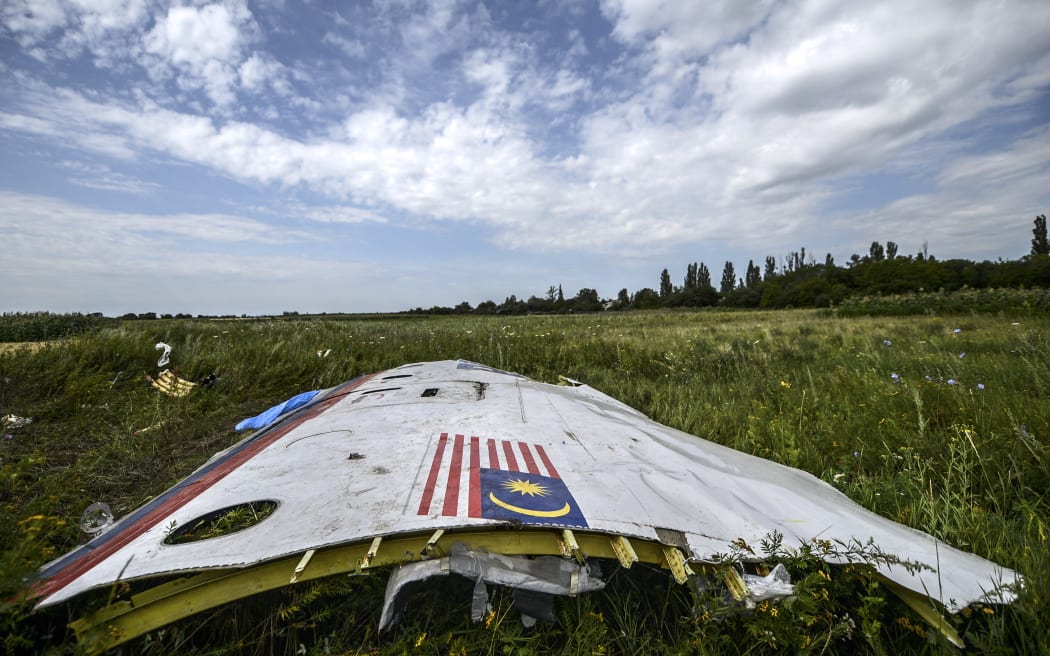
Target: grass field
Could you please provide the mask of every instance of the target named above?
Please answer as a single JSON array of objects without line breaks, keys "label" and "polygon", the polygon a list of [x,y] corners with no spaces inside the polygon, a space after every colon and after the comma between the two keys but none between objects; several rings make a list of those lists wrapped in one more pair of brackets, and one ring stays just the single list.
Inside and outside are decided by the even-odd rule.
[{"label": "grass field", "polygon": [[[561,374],[587,383],[673,428],[814,473],[869,509],[1021,572],[1027,587],[1011,606],[972,608],[951,618],[974,653],[1050,653],[1050,316],[1043,314],[840,318],[820,311],[769,312],[669,312],[552,316],[128,322],[39,347],[0,350],[0,414],[33,419],[27,426],[5,427],[0,438],[0,582],[5,599],[14,598],[38,566],[86,540],[75,524],[88,504],[104,500],[121,517],[188,474],[215,452],[237,441],[233,424],[299,392],[331,386],[358,375],[416,361],[464,358],[553,383]],[[693,613],[691,595],[659,572],[614,573],[606,591],[557,603],[559,623],[526,630],[508,614],[509,598],[497,597],[494,611],[482,624],[469,623],[469,589],[452,581],[421,590],[412,606],[423,609],[388,637],[374,633],[386,576],[333,579],[270,593],[185,621],[132,643],[123,653],[287,654],[355,653],[514,654],[547,653],[952,653],[956,650],[862,572],[824,571],[818,561],[783,557],[814,599],[746,614]],[[9,603],[0,614],[0,630],[9,653],[76,653],[65,624],[80,607],[29,615],[29,603]],[[158,372],[156,342],[170,343],[178,375],[195,382],[214,372],[218,383],[177,400],[149,390],[144,377]]]}]

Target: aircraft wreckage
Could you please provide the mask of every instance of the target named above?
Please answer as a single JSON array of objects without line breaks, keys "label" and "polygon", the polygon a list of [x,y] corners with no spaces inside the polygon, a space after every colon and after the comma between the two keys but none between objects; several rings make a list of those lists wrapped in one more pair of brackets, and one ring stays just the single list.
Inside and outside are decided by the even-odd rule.
[{"label": "aircraft wreckage", "polygon": [[[138,594],[112,603],[72,623],[87,651],[100,652],[179,619],[255,593],[325,576],[394,564],[380,625],[387,625],[397,617],[397,592],[408,582],[451,572],[471,577],[483,608],[486,583],[507,586],[540,600],[598,589],[604,584],[588,565],[593,559],[658,565],[683,584],[741,540],[750,544],[779,531],[785,545],[827,541],[845,544],[869,543],[920,568],[879,561],[875,576],[958,645],[959,638],[941,616],[976,602],[1009,603],[1020,581],[1015,572],[867,511],[815,476],[671,429],[584,384],[550,385],[466,361],[443,361],[408,365],[358,378],[331,389],[303,394],[237,426],[259,430],[211,459],[183,481],[99,533],[90,542],[43,567],[32,591],[41,607],[62,603],[90,590],[133,581]],[[742,604],[791,593],[790,580],[781,566],[765,577],[724,573],[727,590]],[[196,539],[190,530],[238,508],[250,510],[259,520],[244,530]]]}]

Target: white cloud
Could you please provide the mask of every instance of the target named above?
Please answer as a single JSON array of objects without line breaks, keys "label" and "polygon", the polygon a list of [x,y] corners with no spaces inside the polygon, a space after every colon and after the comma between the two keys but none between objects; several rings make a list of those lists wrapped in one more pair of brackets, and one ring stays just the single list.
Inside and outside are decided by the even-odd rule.
[{"label": "white cloud", "polygon": [[[5,234],[4,269],[8,284],[0,287],[0,304],[3,308],[102,311],[112,315],[150,310],[219,313],[238,312],[278,312],[284,309],[333,309],[350,303],[345,291],[356,283],[367,289],[381,289],[380,280],[387,273],[376,263],[365,264],[344,256],[336,260],[295,253],[295,246],[316,236],[282,226],[273,226],[248,218],[223,214],[148,214],[119,212],[90,208],[47,197],[0,191],[0,229]],[[329,292],[309,292],[301,283],[305,280]],[[278,298],[291,301],[291,307],[280,308]],[[378,293],[370,302],[382,304]]]},{"label": "white cloud", "polygon": [[[985,153],[958,158],[943,169],[937,177],[938,184],[944,187],[958,185],[968,186],[977,184],[992,187],[1010,183],[1017,180],[1037,181],[1040,174],[1047,174],[1050,179],[1050,129],[1044,127],[1032,131],[1016,141],[1008,150]],[[1050,189],[1045,189],[1046,194],[1050,196]]]},{"label": "white cloud", "polygon": [[351,206],[310,206],[299,204],[291,207],[290,212],[294,215],[302,216],[316,222],[333,224],[388,223],[387,218],[375,211]]},{"label": "white cloud", "polygon": [[365,46],[358,40],[348,38],[332,32],[327,32],[322,39],[322,42],[334,46],[347,56],[356,59],[364,57],[365,53]]},{"label": "white cloud", "polygon": [[195,68],[201,67],[214,60],[227,63],[238,60],[244,39],[241,34],[241,26],[251,20],[250,11],[242,4],[229,7],[219,4],[212,4],[199,8],[188,6],[172,6],[164,18],[158,20],[155,26],[143,39],[148,51],[165,57],[175,64]]},{"label": "white cloud", "polygon": [[464,73],[467,79],[480,85],[485,89],[485,93],[495,97],[506,93],[513,77],[513,70],[518,67],[517,58],[509,53],[478,49],[466,56],[464,64]]},{"label": "white cloud", "polygon": [[899,243],[906,252],[916,252],[926,241],[935,256],[981,259],[991,257],[1016,258],[1028,253],[1031,221],[1036,214],[1045,213],[1050,193],[1045,181],[1050,178],[1050,129],[1043,127],[1031,131],[1000,149],[956,158],[936,175],[937,186],[929,192],[913,194],[851,219],[859,244],[890,238]]},{"label": "white cloud", "polygon": [[[309,237],[305,233],[280,229],[253,219],[221,214],[144,214],[92,209],[47,197],[0,190],[0,225],[10,241],[14,253],[88,253],[111,252],[113,243],[123,244],[127,253],[152,253],[175,244],[193,244],[206,249],[225,244],[249,243],[279,245]],[[108,266],[107,262],[100,262],[99,266]]]},{"label": "white cloud", "polygon": [[67,24],[68,18],[60,0],[9,0],[0,7],[0,23],[6,32],[13,34],[22,47],[31,47],[49,35]]},{"label": "white cloud", "polygon": [[397,25],[397,32],[400,37],[402,63],[417,69],[429,68],[440,56],[457,51],[485,37],[492,27],[487,12],[482,4],[473,5],[461,0],[439,0],[432,2],[411,2],[409,7],[398,7],[391,3],[386,19]]},{"label": "white cloud", "polygon": [[79,161],[67,160],[58,164],[63,168],[73,172],[67,179],[71,183],[87,188],[140,195],[148,194],[161,189],[161,185],[154,182],[147,181],[112,170],[107,166],[99,164],[88,164]]},{"label": "white cloud", "polygon": [[238,68],[238,77],[241,88],[258,94],[262,94],[271,90],[281,96],[288,97],[293,93],[293,89],[287,77],[285,67],[269,55],[255,53],[243,61]]},{"label": "white cloud", "polygon": [[[762,23],[754,23],[764,10],[744,16],[726,16],[728,34],[750,25],[747,40],[724,45],[699,37],[691,54],[708,53],[703,64],[678,64],[685,46],[670,54],[657,54],[644,87],[637,95],[592,117],[586,133],[597,144],[618,125],[617,134],[630,134],[616,168],[640,176],[644,170],[627,171],[632,160],[652,170],[652,156],[645,156],[653,142],[647,124],[675,126],[684,149],[693,151],[692,166],[703,171],[705,161],[718,160],[724,185],[731,196],[751,195],[759,190],[817,181],[826,176],[874,169],[911,143],[976,117],[989,108],[1030,100],[1032,84],[1010,97],[1003,71],[1023,70],[1047,48],[1037,35],[1050,18],[1050,10],[1031,7],[1033,14],[1008,5],[983,3],[962,6],[952,3],[846,5],[812,2],[778,4]],[[694,5],[682,3],[690,9],[669,9],[645,2],[606,6],[617,19],[616,34],[633,41],[664,28],[671,39],[692,29],[699,19]],[[668,96],[690,96],[694,102],[672,104]],[[695,78],[680,75],[682,70],[696,72]]]},{"label": "white cloud", "polygon": [[[335,206],[304,215],[316,221],[374,221],[385,213],[490,226],[501,244],[543,250],[577,247],[608,252],[657,250],[685,243],[748,241],[758,248],[820,232],[822,205],[835,197],[834,181],[878,171],[916,147],[995,109],[1030,101],[1046,84],[1050,62],[1042,28],[1050,18],[1046,3],[884,3],[857,5],[802,0],[784,3],[665,3],[609,0],[601,9],[615,24],[614,37],[631,46],[603,72],[575,68],[574,57],[543,57],[525,35],[497,30],[484,8],[451,3],[385,3],[373,24],[322,36],[325,42],[357,52],[365,26],[401,38],[396,52],[388,48],[359,87],[316,111],[331,118],[300,133],[224,118],[240,90],[271,100],[290,93],[289,72],[274,56],[258,49],[256,22],[244,2],[170,7],[141,39],[155,77],[203,91],[223,111],[211,112],[156,100],[118,101],[67,89],[26,87],[0,117],[0,126],[127,158],[154,151],[239,180],[318,192]],[[944,153],[922,164],[944,189],[967,184],[959,199],[992,192],[965,181],[978,164],[944,168]],[[416,92],[411,83],[426,85],[432,72],[439,76],[432,89]],[[578,32],[563,47],[580,54]],[[1031,167],[1010,174],[1028,180],[1037,174]],[[291,113],[291,99],[267,116]],[[1033,187],[1016,187],[1030,202]]]},{"label": "white cloud", "polygon": [[[244,51],[251,40],[254,23],[251,13],[242,0],[206,5],[200,8],[189,6],[172,6],[163,18],[159,18],[153,28],[142,40],[145,51],[160,58],[150,67],[152,74],[163,79],[173,75],[180,86],[186,89],[202,88],[215,105],[224,106],[231,104],[235,100],[234,85],[237,79],[238,67],[244,59]],[[256,81],[251,72],[262,74],[262,60],[249,66],[249,80]]]},{"label": "white cloud", "polygon": [[[139,47],[129,36],[144,26],[149,17],[149,5],[147,0],[12,0],[0,9],[0,20],[6,29],[11,32],[23,47],[30,48],[37,58],[44,60],[75,57],[86,50],[99,66],[113,66],[126,57],[133,56]],[[58,38],[52,43],[46,41],[53,36]]]},{"label": "white cloud", "polygon": [[773,0],[762,0],[754,2],[741,2],[734,0],[715,0],[703,2],[668,2],[664,0],[602,0],[602,12],[615,24],[614,35],[626,43],[647,48],[662,61],[702,55],[719,44],[731,42],[745,35],[762,21],[774,4]]}]

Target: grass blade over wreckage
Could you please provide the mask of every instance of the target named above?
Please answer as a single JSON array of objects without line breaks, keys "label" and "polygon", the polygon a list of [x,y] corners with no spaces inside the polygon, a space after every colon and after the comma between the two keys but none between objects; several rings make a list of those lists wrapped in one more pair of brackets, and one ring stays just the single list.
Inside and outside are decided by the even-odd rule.
[{"label": "grass blade over wreckage", "polygon": [[[1021,581],[1015,572],[866,510],[810,474],[709,442],[660,424],[585,384],[549,385],[475,363],[460,360],[408,364],[301,397],[299,407],[278,409],[272,422],[211,459],[189,477],[102,532],[88,544],[46,565],[31,592],[43,607],[66,602],[91,590],[131,581],[139,592],[130,599],[119,599],[73,623],[79,638],[93,651],[104,650],[176,620],[258,592],[329,575],[395,564],[382,622],[398,616],[399,588],[404,582],[453,572],[477,581],[475,613],[485,606],[486,583],[521,590],[524,616],[542,616],[551,595],[581,593],[601,587],[600,559],[628,568],[640,562],[664,568],[678,581],[722,585],[743,609],[791,597],[793,588],[782,570],[761,576],[745,567],[718,566],[728,552],[778,536],[785,545],[808,545],[830,563],[847,564],[870,546],[883,556],[869,561],[877,578],[954,643],[960,638],[939,613],[954,613],[973,603],[1010,603]],[[244,521],[227,530],[213,530],[215,523],[236,514]]]}]

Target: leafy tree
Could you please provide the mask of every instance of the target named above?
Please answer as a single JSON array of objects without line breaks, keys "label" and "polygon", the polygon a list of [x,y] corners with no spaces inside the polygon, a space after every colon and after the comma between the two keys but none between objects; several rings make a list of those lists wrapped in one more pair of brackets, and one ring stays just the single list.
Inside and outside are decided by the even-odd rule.
[{"label": "leafy tree", "polygon": [[898,246],[895,242],[887,240],[885,250],[886,259],[892,260],[895,259],[898,251]]},{"label": "leafy tree", "polygon": [[674,307],[684,306],[685,307],[707,307],[716,305],[720,298],[718,293],[711,285],[705,285],[692,288],[688,290],[683,290],[673,296],[668,305]]},{"label": "leafy tree", "polygon": [[875,262],[879,262],[885,259],[885,251],[883,246],[877,241],[873,241],[869,249],[869,261]]},{"label": "leafy tree", "polygon": [[767,256],[765,259],[765,265],[764,280],[768,280],[776,275],[776,259],[772,256]]},{"label": "leafy tree", "polygon": [[644,288],[637,291],[633,296],[631,300],[632,307],[639,309],[646,309],[659,307],[662,301],[656,291],[650,288]]},{"label": "leafy tree", "polygon": [[617,302],[621,308],[626,308],[630,303],[630,297],[627,288],[622,288],[619,292],[617,298]]},{"label": "leafy tree", "polygon": [[659,296],[663,299],[669,298],[673,291],[673,286],[668,271],[665,267],[661,272]]},{"label": "leafy tree", "polygon": [[720,292],[723,296],[731,292],[736,286],[736,279],[733,265],[731,261],[726,261],[721,280]]},{"label": "leafy tree", "polygon": [[507,314],[524,314],[527,307],[525,301],[519,301],[516,296],[512,294],[498,307],[498,313]]},{"label": "leafy tree", "polygon": [[603,309],[597,291],[589,288],[583,288],[578,293],[576,297],[569,301],[574,311],[581,312],[593,312]]},{"label": "leafy tree", "polygon": [[532,313],[544,313],[553,311],[554,307],[554,301],[538,297],[534,295],[529,297],[525,303],[527,312]]},{"label": "leafy tree", "polygon": [[1047,225],[1046,215],[1039,215],[1035,218],[1033,230],[1033,238],[1031,244],[1031,255],[1050,255],[1050,242],[1048,242]]}]

